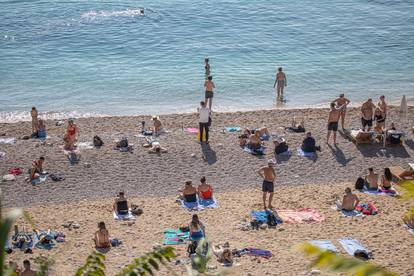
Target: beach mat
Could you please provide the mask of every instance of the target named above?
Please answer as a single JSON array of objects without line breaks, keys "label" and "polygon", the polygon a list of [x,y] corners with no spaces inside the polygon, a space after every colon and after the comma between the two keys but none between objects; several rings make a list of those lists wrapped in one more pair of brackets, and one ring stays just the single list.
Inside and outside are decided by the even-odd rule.
[{"label": "beach mat", "polygon": [[347,210],[339,209],[337,205],[334,205],[331,207],[333,210],[340,211],[343,217],[354,217],[361,216],[364,215],[360,212],[356,210],[349,211]]},{"label": "beach mat", "polygon": [[277,224],[281,224],[284,222],[279,218],[278,214],[270,210],[259,210],[257,211],[252,211],[250,214],[253,220],[255,220],[263,223],[267,223],[269,214],[274,214],[276,218],[276,222]]},{"label": "beach mat", "polygon": [[130,209],[129,208],[128,214],[123,215],[117,214],[114,210],[113,212],[113,216],[115,220],[134,220],[135,218],[132,214]]},{"label": "beach mat", "polygon": [[35,179],[34,178],[31,182],[32,185],[37,185],[46,181],[47,177],[47,175],[40,175],[39,178]]},{"label": "beach mat", "polygon": [[189,240],[189,232],[182,232],[181,230],[177,229],[168,229],[164,231],[164,240],[163,244],[166,245],[178,245],[187,243]]},{"label": "beach mat", "polygon": [[278,210],[277,213],[284,223],[292,224],[295,223],[316,222],[320,222],[324,220],[324,217],[317,211],[313,209],[309,208],[302,208],[304,209],[292,210]]},{"label": "beach mat", "polygon": [[363,190],[362,191],[363,193],[373,195],[393,196],[397,196],[399,195],[397,190],[393,187],[391,189],[387,190],[380,188],[379,189],[374,191],[370,190],[369,190],[364,186]]},{"label": "beach mat", "polygon": [[343,248],[349,255],[354,256],[355,252],[358,251],[362,251],[369,255],[370,253],[360,242],[354,239],[350,238],[342,238],[344,239],[339,239],[338,241],[341,245]]},{"label": "beach mat", "polygon": [[242,250],[241,253],[243,255],[245,254],[249,256],[266,258],[267,259],[271,258],[273,256],[271,252],[272,251],[261,249],[249,247]]},{"label": "beach mat", "polygon": [[331,252],[338,253],[338,251],[334,244],[329,240],[313,240],[309,242],[311,243],[310,244],[319,248],[323,250],[326,250]]},{"label": "beach mat", "polygon": [[311,158],[315,158],[316,157],[316,153],[314,152],[305,152],[301,149],[303,148],[298,147],[300,148],[297,148],[297,155],[303,157]]},{"label": "beach mat", "polygon": [[186,210],[191,212],[194,211],[199,211],[203,209],[203,206],[200,206],[198,200],[195,202],[185,202],[185,201],[181,199],[177,199],[180,203],[182,208],[186,209]]},{"label": "beach mat", "polygon": [[94,146],[92,142],[79,142],[81,143],[77,143],[77,149],[81,150],[85,150],[94,149]]}]

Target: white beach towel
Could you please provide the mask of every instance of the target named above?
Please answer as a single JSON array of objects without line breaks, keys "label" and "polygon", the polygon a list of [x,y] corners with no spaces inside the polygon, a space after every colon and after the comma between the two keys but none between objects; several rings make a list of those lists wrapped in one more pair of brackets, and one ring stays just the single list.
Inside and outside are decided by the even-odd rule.
[{"label": "white beach towel", "polygon": [[7,144],[12,145],[10,144],[15,144],[17,140],[15,139],[17,138],[0,138],[0,144]]},{"label": "white beach towel", "polygon": [[6,181],[13,181],[17,178],[12,174],[7,174],[3,176],[3,180]]},{"label": "white beach towel", "polygon": [[77,143],[77,149],[80,150],[84,150],[93,149],[94,147],[93,143],[91,142],[79,142],[81,143]]},{"label": "white beach towel", "polygon": [[129,208],[128,214],[124,215],[117,214],[114,210],[113,212],[113,216],[115,220],[135,220],[135,218],[132,214],[131,210]]},{"label": "white beach towel", "polygon": [[368,254],[370,253],[360,242],[351,238],[342,238],[344,239],[339,239],[338,241],[341,245],[343,248],[349,255],[354,256],[355,252],[359,250],[359,251],[363,251]]},{"label": "white beach towel", "polygon": [[323,250],[327,250],[336,253],[338,253],[338,251],[334,244],[329,240],[313,240],[309,243],[313,245],[317,247],[318,247]]},{"label": "white beach towel", "polygon": [[298,147],[300,148],[297,148],[297,155],[303,157],[311,158],[315,158],[316,157],[316,153],[314,152],[305,152],[301,149],[303,148]]}]

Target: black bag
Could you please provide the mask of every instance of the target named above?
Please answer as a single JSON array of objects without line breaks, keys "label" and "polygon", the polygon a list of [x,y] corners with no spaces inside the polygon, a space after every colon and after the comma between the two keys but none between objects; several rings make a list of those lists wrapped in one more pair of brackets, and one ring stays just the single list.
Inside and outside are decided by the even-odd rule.
[{"label": "black bag", "polygon": [[127,148],[128,146],[128,139],[126,138],[122,138],[116,145],[117,148]]},{"label": "black bag", "polygon": [[95,135],[93,138],[93,143],[95,147],[100,147],[104,144],[102,140],[99,136]]},{"label": "black bag", "polygon": [[189,256],[196,253],[196,250],[198,245],[198,241],[192,241],[192,243],[188,245],[187,252],[189,255]]},{"label": "black bag", "polygon": [[209,116],[208,123],[209,128],[210,127],[212,122],[211,116]]},{"label": "black bag", "polygon": [[269,227],[276,227],[277,225],[277,220],[274,214],[273,213],[269,213],[267,216],[267,223]]},{"label": "black bag", "polygon": [[365,184],[365,180],[361,177],[358,177],[358,178],[355,184],[355,189],[360,190],[362,190],[363,189]]},{"label": "black bag", "polygon": [[50,174],[49,177],[54,181],[60,181],[65,180],[65,176],[62,174]]}]

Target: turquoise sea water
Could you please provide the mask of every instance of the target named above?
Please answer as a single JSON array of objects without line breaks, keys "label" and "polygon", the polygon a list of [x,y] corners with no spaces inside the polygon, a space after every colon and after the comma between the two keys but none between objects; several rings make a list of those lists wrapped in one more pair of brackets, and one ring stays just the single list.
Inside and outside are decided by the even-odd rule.
[{"label": "turquoise sea water", "polygon": [[[264,0],[246,1],[162,0],[140,1],[90,0],[76,1],[49,0],[37,1],[0,1],[0,122],[26,118],[28,109],[35,104],[41,112],[57,112],[51,114],[154,114],[193,111],[203,97],[204,57],[210,57],[214,80],[217,88],[214,100],[215,110],[237,110],[273,107],[275,96],[272,88],[276,68],[283,65],[288,79],[286,107],[322,105],[342,91],[354,102],[384,94],[391,100],[398,100],[404,93],[410,98],[414,98],[414,0],[328,0],[274,1]],[[145,11],[144,17],[138,12],[141,6]]]}]

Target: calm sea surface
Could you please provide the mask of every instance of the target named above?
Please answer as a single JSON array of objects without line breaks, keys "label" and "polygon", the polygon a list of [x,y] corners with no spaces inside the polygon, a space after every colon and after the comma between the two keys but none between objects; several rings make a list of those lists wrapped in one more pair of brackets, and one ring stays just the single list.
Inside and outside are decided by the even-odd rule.
[{"label": "calm sea surface", "polygon": [[[41,112],[50,112],[50,116],[80,116],[98,114],[157,114],[193,111],[203,97],[204,66],[203,59],[207,56],[211,59],[212,73],[217,88],[213,105],[218,111],[269,108],[275,103],[273,84],[276,68],[283,65],[288,81],[286,107],[303,106],[321,106],[343,91],[354,102],[385,94],[389,100],[398,100],[403,93],[410,99],[414,98],[414,0],[323,0],[277,1],[255,0],[202,1],[198,0],[104,1],[89,0],[77,1],[48,0],[42,1],[0,1],[0,122],[26,119],[31,106],[36,105]],[[146,15],[140,15],[140,8],[144,8]]]}]

